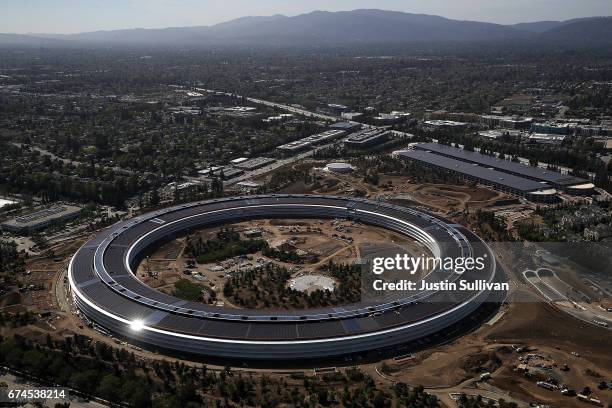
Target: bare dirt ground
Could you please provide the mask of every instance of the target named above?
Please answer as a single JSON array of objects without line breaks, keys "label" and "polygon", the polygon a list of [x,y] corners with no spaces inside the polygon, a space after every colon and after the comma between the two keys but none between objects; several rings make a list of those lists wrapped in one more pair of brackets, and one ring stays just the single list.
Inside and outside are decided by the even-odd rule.
[{"label": "bare dirt ground", "polygon": [[55,245],[48,250],[46,255],[29,258],[26,263],[26,273],[18,278],[23,286],[20,292],[15,289],[7,296],[13,300],[2,305],[1,312],[22,312],[26,310],[41,311],[51,310],[58,306],[53,295],[54,284],[54,280],[62,269],[66,267],[70,258],[74,253],[84,242],[84,238],[78,238],[72,241]]},{"label": "bare dirt ground", "polygon": [[290,193],[303,193],[353,195],[358,191],[368,198],[382,198],[392,200],[400,199],[406,201],[406,204],[413,204],[425,206],[444,213],[455,211],[462,211],[466,209],[476,209],[490,206],[499,200],[506,200],[512,198],[504,194],[481,186],[473,187],[465,185],[432,184],[426,183],[413,183],[409,177],[381,174],[378,185],[373,185],[365,182],[359,177],[354,174],[338,174],[320,171],[316,174],[320,177],[317,188],[309,189],[301,182],[287,187],[283,192]]},{"label": "bare dirt ground", "polygon": [[406,188],[406,193],[410,193],[415,201],[429,205],[442,210],[453,211],[463,211],[468,207],[471,209],[481,208],[486,206],[497,200],[507,197],[500,193],[484,188],[473,188],[466,186],[456,186],[433,184],[427,184],[423,185],[417,185]]},{"label": "bare dirt ground", "polygon": [[[427,390],[437,395],[444,401],[448,401],[448,393],[463,392],[467,394],[479,394],[509,400],[546,403],[556,407],[579,407],[585,405],[574,397],[565,397],[558,391],[551,391],[538,387],[535,383],[553,378],[579,392],[587,385],[593,390],[593,394],[606,405],[612,402],[612,391],[596,389],[599,381],[612,379],[612,356],[610,352],[609,332],[566,315],[545,303],[517,303],[504,306],[504,316],[492,324],[486,324],[474,332],[448,344],[415,353],[400,364],[393,360],[386,361],[392,371],[384,376],[391,380],[424,385]],[[530,366],[531,378],[515,370],[520,363],[519,358],[529,354],[539,354],[552,366],[549,370]],[[511,345],[530,346],[529,351],[518,353],[512,350]],[[490,372],[492,377],[489,381],[478,381],[482,372]],[[568,365],[569,371],[562,370],[564,364]]]},{"label": "bare dirt ground", "polygon": [[[400,250],[419,255],[425,251],[411,239],[391,231],[346,220],[272,219],[242,222],[230,225],[245,238],[245,233],[256,230],[260,232],[262,238],[272,247],[287,245],[315,257],[315,261],[296,264],[284,262],[264,256],[261,252],[208,264],[197,264],[192,268],[186,268],[191,259],[185,252],[186,238],[182,237],[164,244],[142,261],[137,269],[137,277],[151,287],[169,294],[173,292],[175,283],[182,278],[210,287],[215,293],[219,306],[236,307],[223,294],[223,287],[230,274],[240,273],[266,263],[271,263],[291,270],[293,277],[311,273],[326,274],[320,270],[329,262],[352,264],[363,256],[364,244],[368,249],[368,253],[376,252],[378,248],[393,246]],[[194,232],[204,240],[213,239],[221,228],[215,227]]]},{"label": "bare dirt ground", "polygon": [[[400,380],[411,385],[422,384],[448,407],[453,406],[448,393],[461,392],[516,401],[520,403],[541,402],[556,407],[579,407],[590,406],[574,397],[564,397],[557,391],[548,391],[535,385],[536,380],[554,378],[579,392],[588,385],[605,406],[612,403],[612,391],[596,389],[601,380],[612,380],[611,332],[572,317],[541,301],[537,302],[533,292],[518,288],[534,298],[533,303],[512,303],[505,305],[495,318],[469,334],[445,344],[416,351],[399,362],[392,359],[385,362],[390,368],[390,372],[381,373],[381,362],[361,365],[377,382],[387,384]],[[23,278],[32,284],[44,283],[44,290],[22,294],[22,303],[16,308],[37,311],[49,309],[52,315],[29,326],[14,329],[2,328],[0,335],[10,335],[17,333],[43,341],[47,333],[58,338],[78,333],[119,348],[125,348],[144,360],[153,359],[177,360],[175,358],[152,354],[123,343],[86,326],[70,303],[62,273],[70,257],[81,244],[82,239],[53,248],[54,256],[28,260],[29,275]],[[407,177],[382,176],[379,186],[372,186],[350,175],[327,175],[316,192],[301,183],[287,187],[297,193],[353,194],[357,190],[363,190],[367,197],[400,200],[406,204],[422,205],[441,213],[486,207],[506,196],[484,188],[471,189],[467,186],[429,185],[413,185]],[[317,253],[320,262],[330,258],[339,262],[361,257],[364,243],[379,242],[395,242],[409,247],[402,237],[391,232],[370,227],[366,230],[356,225],[344,225],[352,231],[339,231],[328,221],[323,224],[310,220],[290,220],[282,222],[274,221],[261,224],[243,223],[239,227],[245,230],[259,226],[268,231],[262,236],[270,242],[278,242],[296,237],[295,246],[303,251]],[[187,277],[184,273],[186,258],[183,252],[184,240],[178,239],[162,246],[138,267],[139,277],[160,290],[170,290],[176,280]],[[241,264],[229,265],[223,270],[213,270],[210,265],[197,265],[188,277],[193,280],[193,272],[201,273],[205,282],[221,294],[226,270],[235,270]],[[520,363],[519,358],[529,353],[541,354],[552,367],[546,370],[530,367],[532,378],[514,370]],[[587,292],[590,288],[577,278],[560,272],[561,276],[570,284]],[[512,345],[530,346],[530,351],[519,353],[510,349]],[[492,378],[487,381],[477,381],[483,371],[491,372]],[[264,372],[268,375],[279,375],[268,369],[245,369],[254,373]],[[200,232],[212,238],[216,231],[212,229]],[[333,234],[353,237],[352,241],[332,236]],[[510,276],[514,286],[519,287],[517,276]],[[158,273],[155,278],[148,277],[147,269]],[[316,265],[301,265],[301,269],[316,269]],[[566,363],[570,371],[560,370]],[[190,366],[202,363],[185,361]]]}]

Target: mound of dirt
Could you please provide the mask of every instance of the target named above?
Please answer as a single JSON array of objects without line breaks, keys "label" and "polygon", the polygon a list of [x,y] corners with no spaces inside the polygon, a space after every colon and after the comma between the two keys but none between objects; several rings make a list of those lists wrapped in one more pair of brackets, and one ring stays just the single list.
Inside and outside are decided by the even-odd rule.
[{"label": "mound of dirt", "polygon": [[461,362],[461,368],[470,373],[475,374],[486,372],[492,372],[501,366],[501,361],[494,351],[487,353],[483,352],[469,355],[463,358]]},{"label": "mound of dirt", "polygon": [[506,356],[512,354],[513,352],[512,348],[508,346],[502,346],[500,347],[499,347],[495,350],[499,355]]}]

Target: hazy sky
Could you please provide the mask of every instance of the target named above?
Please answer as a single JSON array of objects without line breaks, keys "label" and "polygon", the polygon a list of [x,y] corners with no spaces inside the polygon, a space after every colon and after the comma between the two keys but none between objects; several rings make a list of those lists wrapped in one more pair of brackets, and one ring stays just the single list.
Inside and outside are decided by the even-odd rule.
[{"label": "hazy sky", "polygon": [[11,0],[0,0],[0,32],[25,33],[68,33],[97,30],[142,27],[146,28],[209,25],[247,15],[270,15],[274,14],[295,15],[316,10],[350,10],[360,8],[373,8],[440,15],[448,18],[494,22],[506,24],[540,20],[558,20],[597,15],[612,15],[612,0],[222,0]]}]

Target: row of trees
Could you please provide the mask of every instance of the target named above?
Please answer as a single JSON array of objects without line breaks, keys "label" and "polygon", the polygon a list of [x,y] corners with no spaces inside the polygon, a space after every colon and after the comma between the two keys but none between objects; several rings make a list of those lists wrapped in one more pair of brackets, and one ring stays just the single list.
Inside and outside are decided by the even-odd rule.
[{"label": "row of trees", "polygon": [[25,267],[25,254],[17,250],[17,243],[10,241],[0,241],[0,273],[5,273],[9,272],[14,273],[19,271],[23,271]]},{"label": "row of trees", "polygon": [[244,255],[254,253],[265,249],[269,246],[266,241],[257,239],[241,239],[239,233],[232,229],[224,228],[217,232],[216,239],[207,240],[203,240],[201,235],[188,237],[185,249],[185,253],[190,256],[195,258],[198,263],[207,263],[214,262],[240,255]]},{"label": "row of trees", "polygon": [[142,370],[133,358],[121,359],[121,354],[114,354],[111,350],[112,361],[108,360],[106,349],[91,347],[84,342],[73,339],[56,343],[48,339],[45,347],[17,335],[12,338],[0,338],[0,363],[18,370],[27,372],[36,377],[45,379],[55,384],[71,387],[89,394],[94,394],[111,401],[124,402],[136,407],[150,407],[152,403],[153,379],[146,373],[137,374],[137,370]]},{"label": "row of trees", "polygon": [[88,395],[93,395],[115,403],[121,403],[140,408],[213,407],[257,407],[272,408],[284,406],[292,406],[298,408],[333,407],[342,408],[389,408],[393,407],[434,408],[439,406],[437,399],[424,391],[423,387],[410,387],[400,382],[389,388],[377,385],[372,378],[356,368],[347,369],[344,373],[337,373],[320,378],[297,375],[292,379],[282,377],[278,378],[235,372],[228,367],[217,373],[204,366],[188,366],[178,360],[171,364],[168,360],[142,361],[123,349],[118,349],[99,342],[93,343],[86,337],[76,335],[57,342],[48,336],[44,345],[33,342],[17,335],[11,338],[0,338],[0,364],[59,385],[73,388]]},{"label": "row of trees", "polygon": [[39,196],[46,202],[55,202],[61,200],[66,200],[113,205],[119,207],[123,207],[125,200],[133,196],[146,191],[160,182],[154,175],[129,175],[106,168],[96,167],[90,164],[75,165],[56,160],[52,160],[47,156],[39,154],[18,148],[9,143],[0,141],[0,166],[3,170],[0,174],[0,191],[10,194],[21,194]]},{"label": "row of trees", "polygon": [[25,311],[26,312],[10,313],[0,313],[0,327],[6,326],[15,328],[27,325],[35,322],[36,318],[33,312]]}]

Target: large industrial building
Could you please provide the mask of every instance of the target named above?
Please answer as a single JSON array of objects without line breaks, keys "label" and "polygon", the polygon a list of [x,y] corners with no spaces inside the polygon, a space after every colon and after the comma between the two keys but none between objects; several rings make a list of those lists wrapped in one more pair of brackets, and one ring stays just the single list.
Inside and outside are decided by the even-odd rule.
[{"label": "large industrial building", "polygon": [[554,145],[559,145],[563,143],[566,139],[566,135],[537,133],[533,133],[528,136],[528,141],[531,143],[545,144]]},{"label": "large industrial building", "polygon": [[362,124],[355,122],[337,122],[329,126],[330,129],[335,130],[342,130],[348,133],[349,132],[355,131],[361,128]]},{"label": "large industrial building", "polygon": [[486,130],[477,132],[478,136],[485,139],[499,139],[503,138],[520,139],[522,135],[521,131],[510,129],[494,129],[492,130]]},{"label": "large industrial building", "polygon": [[482,167],[476,164],[458,160],[445,156],[439,155],[423,150],[408,150],[398,152],[400,158],[418,163],[424,166],[448,172],[454,173],[464,179],[488,186],[502,192],[522,197],[535,202],[553,202],[558,199],[556,190],[547,184],[501,172],[489,167]]},{"label": "large industrial building", "polygon": [[513,116],[487,115],[481,115],[479,118],[480,123],[485,124],[489,126],[495,127],[499,127],[513,129],[529,129],[532,124],[533,120],[532,118],[528,118]]},{"label": "large industrial building", "polygon": [[331,103],[327,105],[327,106],[329,110],[335,113],[340,114],[349,110],[349,107],[346,106],[341,104]]},{"label": "large industrial building", "polygon": [[448,130],[448,129],[457,131],[467,129],[468,123],[449,120],[428,120],[423,122],[422,126],[423,130],[429,131],[444,130]]},{"label": "large industrial building", "polygon": [[314,146],[327,143],[339,138],[346,133],[342,130],[329,130],[324,132],[312,135],[299,140],[278,146],[277,151],[283,155],[289,156],[306,150]]},{"label": "large industrial building", "polygon": [[[299,195],[268,195],[260,196],[234,197],[180,205],[143,215],[118,223],[86,242],[70,261],[68,276],[72,297],[77,306],[89,320],[114,334],[152,350],[240,359],[251,359],[283,361],[337,356],[395,347],[439,333],[465,319],[478,309],[483,302],[500,302],[505,292],[491,291],[476,283],[483,282],[493,284],[503,282],[504,276],[488,246],[466,228],[422,211],[390,204],[346,197]],[[451,268],[435,268],[422,278],[430,283],[462,280],[475,284],[470,290],[420,290],[396,293],[390,298],[374,298],[356,303],[333,307],[301,310],[235,309],[182,300],[148,287],[133,274],[142,258],[168,237],[176,237],[190,230],[260,218],[345,218],[391,230],[417,240],[427,252],[442,259],[468,257],[484,259],[483,267],[462,271]]]},{"label": "large industrial building", "polygon": [[75,218],[79,215],[82,209],[79,207],[68,205],[59,205],[47,208],[25,215],[20,216],[2,223],[2,228],[5,230],[21,234],[26,234],[43,229],[55,224]]},{"label": "large industrial building", "polygon": [[[541,168],[524,165],[519,163],[501,159],[495,157],[436,143],[418,143],[413,146],[414,150],[426,151],[438,156],[442,156],[481,167],[476,169],[482,171],[482,168],[489,168],[507,174],[542,183],[542,187],[555,188],[573,195],[585,195],[592,194],[595,186],[587,180],[577,177]],[[432,157],[432,159],[435,165],[436,158]]]},{"label": "large industrial building", "polygon": [[388,140],[391,131],[376,129],[371,130],[366,130],[354,133],[350,135],[344,140],[344,144],[349,148],[362,149],[374,146],[382,143]]},{"label": "large industrial building", "polygon": [[531,131],[535,133],[565,135],[569,134],[570,126],[568,123],[561,123],[563,124],[555,123],[551,123],[545,122],[547,123],[533,123],[531,126]]},{"label": "large industrial building", "polygon": [[264,167],[275,162],[277,160],[273,158],[259,157],[255,157],[257,158],[252,158],[234,165],[234,167],[244,170],[249,171]]}]

